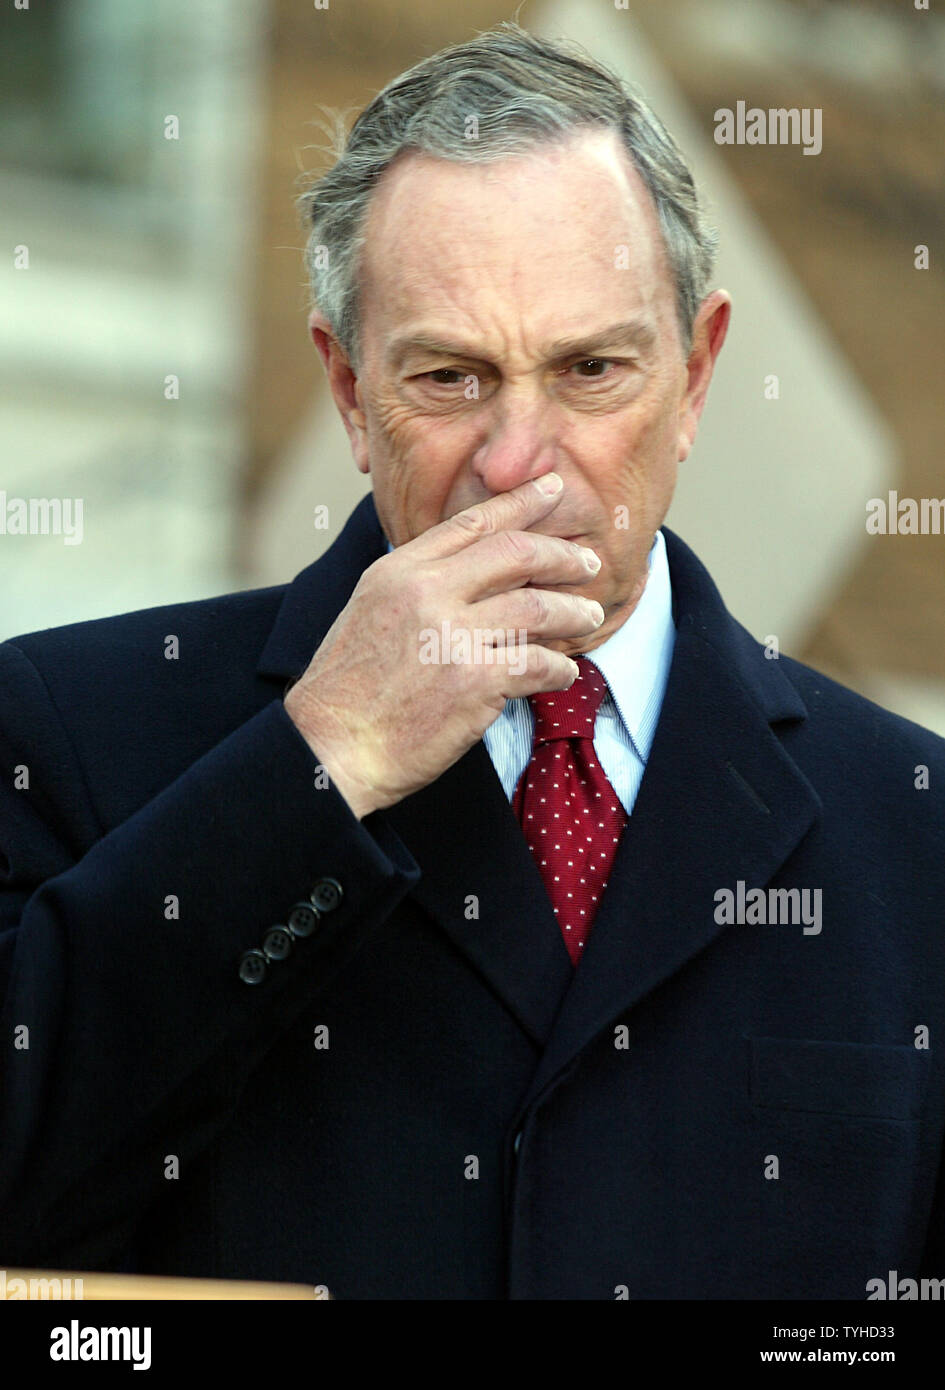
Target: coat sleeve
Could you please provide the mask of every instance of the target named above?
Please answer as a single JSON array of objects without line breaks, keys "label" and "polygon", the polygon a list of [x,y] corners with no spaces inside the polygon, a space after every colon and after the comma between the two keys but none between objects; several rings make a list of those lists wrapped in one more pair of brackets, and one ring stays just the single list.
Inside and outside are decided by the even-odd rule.
[{"label": "coat sleeve", "polygon": [[[143,1216],[165,1189],[166,1160],[175,1155],[182,1171],[215,1140],[265,1054],[396,907],[421,872],[399,837],[377,817],[360,824],[335,788],[317,786],[317,760],[277,699],[240,726],[122,823],[103,833],[82,767],[41,675],[13,642],[0,648],[0,1263],[11,1266],[91,1269],[121,1266]],[[336,906],[323,910],[311,936],[295,940],[287,960],[270,962],[260,984],[240,978],[240,959],[327,877],[343,890]]]}]

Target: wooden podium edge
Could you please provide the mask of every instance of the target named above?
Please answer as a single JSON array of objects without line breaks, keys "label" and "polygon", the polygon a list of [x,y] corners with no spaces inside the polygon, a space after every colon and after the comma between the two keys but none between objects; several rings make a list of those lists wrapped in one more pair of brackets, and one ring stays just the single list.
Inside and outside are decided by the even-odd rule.
[{"label": "wooden podium edge", "polygon": [[59,1270],[9,1269],[0,1272],[0,1301],[38,1300],[51,1301],[157,1300],[234,1300],[261,1301],[332,1300],[327,1286],[221,1279],[201,1279]]}]

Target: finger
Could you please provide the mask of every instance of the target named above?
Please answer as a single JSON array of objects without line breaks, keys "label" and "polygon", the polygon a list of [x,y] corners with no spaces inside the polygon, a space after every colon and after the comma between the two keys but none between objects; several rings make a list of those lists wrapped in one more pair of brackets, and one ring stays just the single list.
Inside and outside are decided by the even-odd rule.
[{"label": "finger", "polygon": [[[483,635],[480,640],[493,645],[502,645],[526,633],[525,642],[586,636],[594,632],[603,624],[605,613],[600,604],[583,596],[561,593],[536,587],[519,589],[474,605],[469,611],[471,628]],[[494,642],[488,635],[495,634]]]},{"label": "finger", "polygon": [[536,693],[569,689],[580,672],[576,662],[564,654],[536,644],[514,645],[497,650],[493,670],[495,687],[505,699],[524,697]]},{"label": "finger", "polygon": [[591,549],[576,542],[539,533],[509,530],[485,537],[473,546],[449,558],[451,590],[470,604],[529,585],[544,588],[560,585],[585,585],[600,572],[600,559]]},{"label": "finger", "polygon": [[[508,529],[523,530],[552,512],[561,500],[564,485],[558,474],[548,473],[537,479],[529,480],[515,488],[468,507],[428,530],[399,549],[410,553],[419,560],[441,559],[458,553],[483,538]],[[555,482],[560,485],[555,493],[549,494],[543,491],[544,486]]]}]

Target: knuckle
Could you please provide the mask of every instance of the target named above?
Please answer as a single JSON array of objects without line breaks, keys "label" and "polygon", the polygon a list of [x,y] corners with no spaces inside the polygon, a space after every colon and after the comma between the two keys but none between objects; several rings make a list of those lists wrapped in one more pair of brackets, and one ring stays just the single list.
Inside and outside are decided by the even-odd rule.
[{"label": "knuckle", "polygon": [[536,558],[538,547],[535,537],[527,532],[514,530],[501,532],[497,538],[500,548],[504,553],[506,559],[519,566],[530,566]]},{"label": "knuckle", "polygon": [[515,516],[521,519],[531,516],[534,502],[537,495],[534,488],[518,488],[514,493],[508,494],[506,496]]},{"label": "knuckle", "polygon": [[477,539],[492,533],[493,529],[488,513],[483,506],[474,506],[458,513],[449,519],[448,524],[465,538]]},{"label": "knuckle", "polygon": [[522,590],[522,601],[524,612],[524,619],[529,626],[536,626],[542,624],[548,619],[550,612],[550,604],[547,596],[540,590],[532,588]]},{"label": "knuckle", "polygon": [[383,572],[382,568],[384,561],[391,558],[390,556],[383,556],[374,561],[363,570],[357,581],[353,593],[362,593],[369,589],[382,580]]},{"label": "knuckle", "polygon": [[533,667],[534,675],[541,681],[547,680],[553,671],[553,654],[549,649],[541,646],[534,647]]}]

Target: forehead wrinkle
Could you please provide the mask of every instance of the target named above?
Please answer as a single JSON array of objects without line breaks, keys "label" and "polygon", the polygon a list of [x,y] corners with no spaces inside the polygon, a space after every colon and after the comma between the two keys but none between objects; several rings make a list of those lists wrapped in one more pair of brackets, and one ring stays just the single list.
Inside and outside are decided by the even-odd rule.
[{"label": "forehead wrinkle", "polygon": [[[652,347],[656,340],[656,331],[646,319],[635,319],[607,326],[602,329],[554,340],[542,351],[544,360],[551,360],[575,353],[608,347],[623,348],[637,346],[644,350]],[[475,347],[419,329],[394,339],[390,346],[389,355],[393,363],[399,363],[415,352],[427,351],[447,356],[470,358],[481,358],[481,352]]]}]

